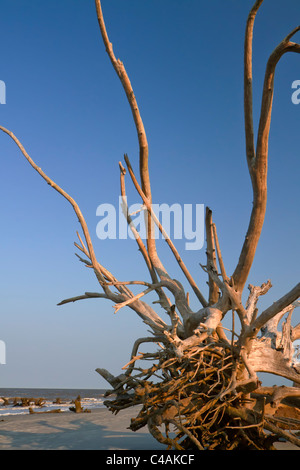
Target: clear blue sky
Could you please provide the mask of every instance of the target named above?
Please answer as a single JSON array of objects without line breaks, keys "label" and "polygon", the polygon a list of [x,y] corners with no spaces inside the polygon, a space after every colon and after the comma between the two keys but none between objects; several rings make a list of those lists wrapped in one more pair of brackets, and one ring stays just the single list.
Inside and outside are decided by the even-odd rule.
[{"label": "clear blue sky", "polygon": [[[102,0],[107,29],[116,54],[124,63],[132,82],[146,128],[150,153],[150,170],[154,202],[204,204],[212,208],[228,274],[235,268],[248,224],[252,201],[252,195],[245,155],[243,111],[243,48],[245,21],[253,0],[214,0],[209,2],[200,0]],[[0,105],[0,123],[15,133],[31,156],[42,169],[76,199],[88,223],[98,258],[120,280],[149,279],[134,241],[100,240],[96,237],[96,207],[102,203],[117,204],[119,193],[119,162],[127,152],[136,169],[138,162],[138,146],[131,113],[122,88],[102,44],[93,0],[53,0],[46,2],[35,0],[2,0],[0,24],[1,56],[0,80],[6,82],[6,105]],[[1,318],[0,339],[6,342],[7,365],[0,365],[0,387],[67,387],[101,388],[107,385],[94,370],[102,366],[117,374],[129,358],[133,342],[137,337],[147,335],[146,328],[138,317],[127,307],[114,316],[112,303],[104,300],[88,300],[58,307],[57,303],[64,298],[99,289],[94,275],[74,257],[76,232],[80,227],[71,206],[45,183],[29,165],[9,136],[0,134],[1,171],[0,194],[1,224],[0,312]],[[299,54],[285,55],[277,68],[269,150],[269,189],[267,215],[249,282],[258,285],[270,278],[274,287],[260,303],[262,309],[292,288],[299,279],[299,140],[300,106],[292,103],[292,82],[300,79]],[[257,129],[263,79],[266,61],[273,48],[300,22],[300,0],[265,0],[256,20],[254,34],[254,116]],[[184,243],[179,240],[176,244],[201,289],[206,292],[206,278],[198,265],[205,262],[205,251],[183,251]],[[181,275],[164,244],[160,243],[162,261],[182,281]],[[127,178],[129,203],[139,202]],[[300,40],[299,32],[294,39]]]}]

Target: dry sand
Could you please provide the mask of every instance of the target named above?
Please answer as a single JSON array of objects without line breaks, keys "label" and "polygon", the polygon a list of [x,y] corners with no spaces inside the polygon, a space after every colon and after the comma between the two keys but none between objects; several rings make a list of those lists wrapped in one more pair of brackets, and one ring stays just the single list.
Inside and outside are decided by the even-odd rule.
[{"label": "dry sand", "polygon": [[20,415],[11,415],[4,417],[0,416],[0,450],[70,450],[144,450],[166,449],[160,444],[151,436],[146,427],[136,432],[127,429],[130,423],[130,418],[134,415],[132,410],[126,410],[114,415],[106,409],[94,409],[89,413],[82,413],[78,414],[70,412]]},{"label": "dry sand", "polygon": [[[128,409],[114,415],[106,409],[95,409],[90,413],[84,413],[78,414],[70,412],[25,415],[0,417],[0,450],[165,450],[165,446],[161,445],[151,436],[146,427],[134,433],[127,428],[130,423],[130,417],[136,415],[136,410]],[[300,450],[298,447],[284,443],[278,443],[277,447],[281,450]]]}]

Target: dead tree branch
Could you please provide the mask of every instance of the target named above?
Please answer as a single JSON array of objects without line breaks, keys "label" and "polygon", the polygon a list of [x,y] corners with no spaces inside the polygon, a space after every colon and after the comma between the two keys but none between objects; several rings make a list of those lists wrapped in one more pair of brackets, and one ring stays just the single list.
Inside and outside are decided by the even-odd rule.
[{"label": "dead tree branch", "polygon": [[249,225],[238,263],[233,274],[234,285],[242,291],[248,277],[253,261],[263,225],[266,210],[267,192],[268,145],[272,108],[274,89],[274,79],[276,66],[282,56],[288,52],[293,52],[300,53],[300,45],[296,43],[290,42],[291,37],[300,29],[300,26],[294,29],[274,50],[270,56],[266,67],[261,107],[260,118],[257,140],[256,153],[254,149],[253,132],[252,101],[252,45],[253,27],[255,16],[263,1],[257,1],[250,13],[247,24],[245,44],[244,69],[244,92],[245,98],[244,102],[245,116],[246,142],[246,149],[248,166],[252,184],[253,194],[253,205]]}]

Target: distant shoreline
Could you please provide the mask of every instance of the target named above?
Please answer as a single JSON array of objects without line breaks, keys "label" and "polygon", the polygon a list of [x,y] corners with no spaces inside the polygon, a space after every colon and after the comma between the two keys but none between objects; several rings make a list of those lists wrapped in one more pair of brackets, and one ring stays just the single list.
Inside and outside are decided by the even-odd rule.
[{"label": "distant shoreline", "polygon": [[[77,413],[33,414],[13,415],[0,417],[0,450],[119,450],[166,450],[166,446],[159,443],[151,436],[146,426],[135,433],[128,429],[130,419],[138,414],[138,406],[130,409],[122,410],[116,416],[105,408],[95,408],[89,413]],[[280,442],[275,445],[280,450],[300,450],[300,448],[284,442]]]}]

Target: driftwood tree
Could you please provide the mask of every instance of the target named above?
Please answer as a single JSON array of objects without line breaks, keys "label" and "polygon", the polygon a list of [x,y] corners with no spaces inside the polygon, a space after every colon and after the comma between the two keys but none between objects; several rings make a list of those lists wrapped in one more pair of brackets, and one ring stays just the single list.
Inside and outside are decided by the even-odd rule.
[{"label": "driftwood tree", "polygon": [[[263,387],[258,379],[257,372],[266,372],[286,378],[296,385],[300,385],[300,364],[295,360],[293,342],[300,337],[300,323],[291,327],[291,316],[299,304],[300,283],[261,313],[258,306],[259,297],[266,294],[271,287],[270,280],[260,286],[248,285],[249,295],[246,304],[242,304],[242,296],[253,261],[265,218],[267,195],[268,142],[273,98],[275,68],[281,57],[288,52],[300,53],[300,45],[291,41],[299,26],[286,36],[271,54],[266,67],[256,146],[254,140],[252,108],[252,44],[254,19],[264,0],[256,1],[247,18],[244,48],[244,103],[246,154],[253,191],[253,204],[248,229],[236,268],[231,275],[226,272],[211,209],[206,208],[206,242],[207,264],[201,268],[208,274],[209,298],[205,298],[170,239],[166,236],[166,241],[199,303],[199,309],[194,311],[190,308],[188,296],[181,283],[169,274],[158,256],[154,234],[154,223],[166,235],[152,208],[152,198],[148,166],[148,146],[146,134],[135,96],[123,63],[115,57],[105,26],[100,0],[95,0],[97,16],[105,48],[125,91],[135,123],[139,145],[139,181],[126,154],[124,167],[120,161],[120,183],[124,214],[133,233],[149,273],[149,280],[121,282],[97,259],[86,222],[75,200],[46,175],[30,157],[16,136],[4,127],[0,129],[12,138],[33,168],[72,205],[82,228],[84,239],[78,234],[79,242],[75,244],[80,253],[79,260],[94,270],[102,292],[90,292],[62,301],[59,305],[84,299],[101,298],[112,300],[116,312],[126,306],[134,310],[150,330],[150,336],[137,339],[133,347],[130,360],[119,376],[115,377],[104,369],[96,369],[111,385],[116,396],[105,403],[113,413],[139,403],[138,415],[131,420],[130,428],[134,431],[147,425],[150,433],[169,448],[182,449],[272,449],[274,441],[282,437],[300,446],[296,431],[300,428],[299,387]],[[141,238],[128,212],[125,183],[125,176],[127,172],[140,197],[145,213],[147,232],[146,244]],[[225,315],[237,315],[240,325],[228,334],[222,324]],[[163,319],[151,305],[142,300],[150,292],[157,293],[157,302],[168,320]],[[155,343],[155,352],[142,353],[138,350],[142,343]],[[129,287],[134,284],[146,287],[135,296]],[[139,367],[139,360],[149,360],[149,368]]]}]

